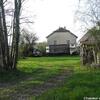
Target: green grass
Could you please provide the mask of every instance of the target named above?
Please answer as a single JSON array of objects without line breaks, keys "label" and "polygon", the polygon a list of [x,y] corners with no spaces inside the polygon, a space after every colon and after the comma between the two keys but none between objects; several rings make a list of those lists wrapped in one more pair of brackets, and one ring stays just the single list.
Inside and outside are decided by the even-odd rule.
[{"label": "green grass", "polygon": [[[1,72],[0,75],[0,83],[4,84],[5,86],[1,88],[0,89],[0,100],[10,100],[10,99],[13,93],[13,96],[17,94],[28,95],[28,94],[31,95],[31,100],[83,100],[83,97],[100,97],[100,70],[98,69],[87,68],[84,66],[80,66],[80,58],[77,56],[58,56],[56,57],[37,57],[22,59],[19,60],[18,65],[18,70],[13,72]],[[31,89],[34,87],[44,83],[46,81],[50,78],[53,77],[61,72],[62,69],[73,69],[74,71],[71,77],[70,78],[66,78],[64,83],[62,86],[51,89],[45,92],[39,96],[37,97],[34,96],[34,94],[31,94]]]},{"label": "green grass", "polygon": [[83,100],[84,97],[100,97],[100,72],[98,73],[99,72],[95,73],[97,72],[94,72],[90,73],[82,73],[84,74],[80,73],[74,74],[73,75],[69,81],[67,79],[66,81],[64,85],[65,86],[60,87],[50,90],[49,91],[44,93],[39,97],[38,96],[38,100]]}]

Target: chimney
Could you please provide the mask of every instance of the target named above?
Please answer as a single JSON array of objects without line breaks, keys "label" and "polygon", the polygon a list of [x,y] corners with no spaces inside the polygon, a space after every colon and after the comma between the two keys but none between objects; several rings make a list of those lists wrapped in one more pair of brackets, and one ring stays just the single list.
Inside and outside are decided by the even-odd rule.
[{"label": "chimney", "polygon": [[66,29],[66,26],[64,26],[64,29]]}]

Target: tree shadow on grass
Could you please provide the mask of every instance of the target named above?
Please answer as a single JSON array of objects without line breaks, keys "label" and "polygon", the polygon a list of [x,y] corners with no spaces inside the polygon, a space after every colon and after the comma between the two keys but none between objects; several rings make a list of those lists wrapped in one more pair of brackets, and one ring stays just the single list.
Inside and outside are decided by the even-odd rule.
[{"label": "tree shadow on grass", "polygon": [[32,70],[28,72],[27,70],[27,72],[22,70],[23,71],[19,70],[15,70],[8,72],[10,71],[6,71],[0,72],[0,83],[18,83],[23,80],[25,80],[30,77],[32,76],[33,78],[35,75],[35,78],[37,74],[38,75],[40,73],[44,73],[49,70],[45,69],[46,68],[33,68],[35,69],[30,69]]},{"label": "tree shadow on grass", "polygon": [[[23,71],[17,70],[9,72],[8,71],[4,72],[1,72],[0,75],[0,86],[1,84],[0,88],[2,92],[0,95],[2,99],[0,100],[4,100],[6,97],[7,99],[5,100],[10,100],[7,98],[14,97],[18,96],[17,95],[21,96],[22,95],[26,95],[26,96],[31,94],[31,95],[34,95],[32,94],[31,93],[33,88],[35,88],[37,85],[37,88],[40,84],[40,86],[44,83],[50,78],[53,77],[61,72],[61,70],[63,70],[62,68],[57,70],[58,69],[50,69],[38,67],[39,68],[34,68],[30,70],[32,71],[25,71],[25,70]],[[9,99],[12,100],[14,99]]]}]

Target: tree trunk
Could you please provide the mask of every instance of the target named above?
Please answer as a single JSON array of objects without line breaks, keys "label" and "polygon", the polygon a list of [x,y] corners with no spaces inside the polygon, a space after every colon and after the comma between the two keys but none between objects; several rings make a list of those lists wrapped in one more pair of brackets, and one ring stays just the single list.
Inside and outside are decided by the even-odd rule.
[{"label": "tree trunk", "polygon": [[2,0],[0,0],[0,47],[1,51],[0,49],[1,54],[1,58],[2,66],[1,64],[2,68],[6,68],[7,66],[6,67],[7,64],[6,59],[7,61],[6,56],[5,50],[6,44],[5,46],[6,43],[6,39],[5,41],[6,37],[5,39],[4,26],[3,24],[5,23],[2,21],[5,21],[1,19],[3,19],[3,15],[2,17],[3,13],[2,15],[3,11],[2,9],[3,9],[2,3],[3,5]]},{"label": "tree trunk", "polygon": [[20,15],[21,1],[22,0],[15,0],[15,8],[14,17],[13,30],[13,38],[12,42],[13,40],[12,45],[11,57],[13,61],[12,64],[12,68],[15,69],[16,69],[17,62],[18,58],[18,49],[19,45],[18,47],[19,43],[20,29],[19,24],[20,20],[19,19]]},{"label": "tree trunk", "polygon": [[97,63],[100,64],[100,53],[97,53]]},{"label": "tree trunk", "polygon": [[21,1],[22,0],[14,0],[14,4],[15,2],[14,6],[15,6],[13,22],[13,33],[12,44],[10,54],[9,53],[8,38],[7,30],[5,14],[4,4],[3,2],[5,1],[1,0],[0,1],[0,69],[5,69],[7,70],[16,69],[17,62],[18,58],[18,50],[20,31],[19,22],[20,24],[20,20],[19,16],[20,17]]},{"label": "tree trunk", "polygon": [[3,0],[1,0],[2,5],[1,3],[2,12],[3,24],[4,37],[5,41],[5,55],[6,63],[6,67],[9,67],[9,53],[8,40],[7,27],[6,26],[5,13],[3,4]]}]

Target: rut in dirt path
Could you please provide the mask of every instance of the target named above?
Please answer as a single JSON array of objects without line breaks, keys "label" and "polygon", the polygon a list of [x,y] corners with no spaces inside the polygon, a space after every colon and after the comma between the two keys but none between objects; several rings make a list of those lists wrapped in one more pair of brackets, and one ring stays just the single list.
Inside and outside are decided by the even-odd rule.
[{"label": "rut in dirt path", "polygon": [[[50,89],[52,89],[58,87],[63,86],[65,82],[65,78],[66,80],[72,75],[73,71],[74,70],[68,69],[64,69],[60,72],[62,73],[59,73],[59,74],[55,76],[50,78],[42,84],[37,86],[32,86],[34,87],[24,89],[24,91],[20,91],[22,92],[18,91],[14,93],[10,93],[9,96],[10,97],[12,98],[6,100],[32,100],[30,98],[33,96],[37,97],[38,96],[39,96],[43,93],[49,90]],[[4,100],[5,99],[0,99],[0,100]]]},{"label": "rut in dirt path", "polygon": [[43,84],[39,86],[32,89],[32,93],[34,96],[38,96],[45,92],[46,91],[55,87],[57,87],[63,85],[66,78],[69,78],[72,74],[73,71],[71,70],[63,70],[60,74],[52,78],[51,78]]},{"label": "rut in dirt path", "polygon": [[23,90],[23,94],[19,93],[15,94],[17,93],[11,95],[12,98],[11,100],[15,99],[13,100],[31,100],[29,98],[32,96],[39,96],[43,93],[50,89],[57,87],[59,87],[63,85],[65,81],[65,79],[67,79],[72,75],[73,71],[74,70],[70,70],[66,69],[68,70],[62,70],[61,73],[60,73],[57,75],[51,78],[46,81],[44,81],[46,82],[38,86],[33,87],[35,86],[33,86],[31,89],[27,90],[27,88],[24,92]]}]

